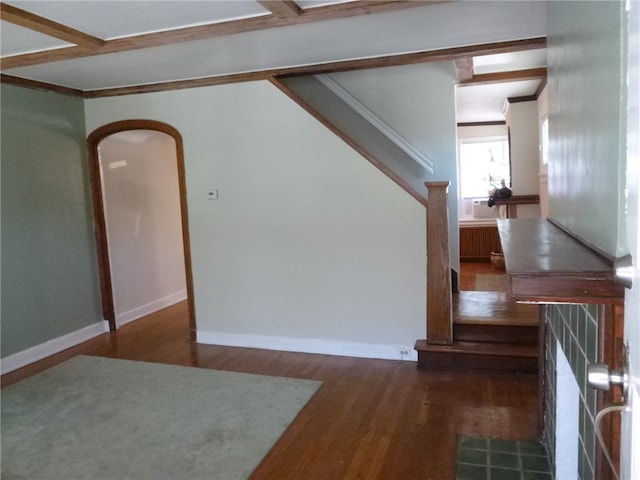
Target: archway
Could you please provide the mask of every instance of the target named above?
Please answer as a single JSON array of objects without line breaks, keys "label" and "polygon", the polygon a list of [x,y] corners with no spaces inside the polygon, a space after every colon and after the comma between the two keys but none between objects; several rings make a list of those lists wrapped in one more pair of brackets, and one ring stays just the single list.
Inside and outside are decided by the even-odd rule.
[{"label": "archway", "polygon": [[192,339],[195,337],[195,313],[191,262],[186,194],[186,187],[183,148],[182,138],[179,132],[171,126],[160,122],[148,120],[126,120],[105,125],[97,129],[88,136],[89,172],[95,224],[95,230],[103,314],[112,331],[117,328],[112,269],[109,255],[109,246],[103,189],[104,181],[101,167],[99,146],[102,141],[113,135],[124,132],[143,131],[160,132],[172,137],[175,144],[175,155],[177,170],[178,193],[180,206],[180,222],[182,241],[182,250],[184,258],[184,268],[190,330]]}]

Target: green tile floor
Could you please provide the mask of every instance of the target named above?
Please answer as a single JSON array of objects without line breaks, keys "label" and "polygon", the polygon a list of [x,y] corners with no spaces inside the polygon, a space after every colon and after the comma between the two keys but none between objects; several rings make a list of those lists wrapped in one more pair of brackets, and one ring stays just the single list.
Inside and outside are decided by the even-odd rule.
[{"label": "green tile floor", "polygon": [[458,440],[456,463],[456,480],[553,480],[545,448],[537,442],[511,441],[484,437],[470,436],[461,436]]}]

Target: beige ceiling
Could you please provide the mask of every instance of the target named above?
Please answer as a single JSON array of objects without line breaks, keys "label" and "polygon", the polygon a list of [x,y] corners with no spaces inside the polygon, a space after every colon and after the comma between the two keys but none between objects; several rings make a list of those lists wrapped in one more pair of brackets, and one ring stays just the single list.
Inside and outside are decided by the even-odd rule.
[{"label": "beige ceiling", "polygon": [[406,1],[198,0],[128,1],[11,0],[2,3],[0,39],[2,81],[57,88],[90,97],[258,79],[281,74],[324,73],[356,68],[372,68],[424,61],[456,61],[460,81],[458,118],[460,122],[473,122],[503,120],[502,108],[506,97],[525,97],[535,94],[546,75],[544,2],[530,1],[509,2],[441,1],[416,0]]}]

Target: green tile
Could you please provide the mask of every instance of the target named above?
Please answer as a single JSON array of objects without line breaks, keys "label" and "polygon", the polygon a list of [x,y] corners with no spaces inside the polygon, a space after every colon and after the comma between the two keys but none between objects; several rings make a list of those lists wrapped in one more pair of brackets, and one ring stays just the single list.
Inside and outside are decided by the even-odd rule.
[{"label": "green tile", "polygon": [[584,478],[584,474],[586,461],[586,457],[583,450],[582,449],[582,443],[581,446],[581,451],[579,455],[578,464],[578,478],[580,479]]},{"label": "green tile", "polygon": [[572,335],[571,339],[570,356],[569,355],[571,369],[575,377],[577,377],[577,365],[579,356],[578,347],[574,337]]},{"label": "green tile", "polygon": [[534,472],[524,472],[524,480],[552,480],[552,477],[550,473]]},{"label": "green tile", "polygon": [[576,378],[580,391],[585,391],[587,383],[586,378],[586,359],[582,353],[580,353],[577,360],[577,367]]},{"label": "green tile", "polygon": [[537,455],[546,457],[546,451],[544,447],[541,443],[535,442],[519,442],[519,446],[521,454]]},{"label": "green tile", "polygon": [[578,456],[579,454],[579,466],[582,466],[581,478],[587,478],[591,477],[587,473],[591,468],[595,459],[595,450],[596,440],[595,435],[593,432],[593,425],[588,418],[586,422],[585,438],[580,439]]},{"label": "green tile", "polygon": [[490,480],[521,480],[520,470],[491,467],[490,470]]},{"label": "green tile", "polygon": [[490,455],[490,465],[493,467],[502,467],[507,468],[520,469],[520,464],[519,460],[518,455],[514,453],[498,452],[491,451],[489,457]]},{"label": "green tile", "polygon": [[481,465],[487,465],[487,451],[483,450],[478,450],[466,448],[461,448],[458,453],[458,462],[470,464]]},{"label": "green tile", "polygon": [[586,351],[587,358],[590,363],[597,363],[597,324],[593,320],[589,319],[587,322],[587,326]]},{"label": "green tile", "polygon": [[526,471],[545,472],[549,472],[550,470],[549,464],[547,458],[542,456],[526,455],[521,455],[522,468]]},{"label": "green tile", "polygon": [[599,306],[596,304],[586,304],[588,305],[584,305],[585,313],[593,319],[596,320],[598,317]]},{"label": "green tile", "polygon": [[585,394],[586,401],[586,405],[590,413],[595,417],[596,413],[597,397],[597,390],[589,388]]},{"label": "green tile", "polygon": [[487,467],[482,467],[474,465],[462,464],[458,464],[457,469],[456,480],[488,480],[487,471]]},{"label": "green tile", "polygon": [[587,464],[585,464],[583,475],[580,480],[595,480],[595,477],[594,472],[591,467]]},{"label": "green tile", "polygon": [[585,343],[586,334],[586,330],[588,321],[588,319],[584,318],[578,322],[577,326],[576,337],[578,341],[578,344],[584,347]]},{"label": "green tile", "polygon": [[488,438],[484,437],[472,436],[462,436],[459,440],[459,448],[468,448],[481,450],[482,449],[486,450],[488,446]]},{"label": "green tile", "polygon": [[581,315],[581,311],[577,308],[573,308],[571,313],[571,317],[570,328],[573,334],[576,336],[578,335],[578,326],[579,322],[583,319],[583,315]]},{"label": "green tile", "polygon": [[508,452],[517,453],[517,442],[513,441],[506,440],[500,439],[490,439],[490,450],[500,452]]},{"label": "green tile", "polygon": [[463,436],[458,439],[457,472],[456,480],[552,480],[549,465],[544,445],[538,442],[520,442],[501,439],[472,436]]}]

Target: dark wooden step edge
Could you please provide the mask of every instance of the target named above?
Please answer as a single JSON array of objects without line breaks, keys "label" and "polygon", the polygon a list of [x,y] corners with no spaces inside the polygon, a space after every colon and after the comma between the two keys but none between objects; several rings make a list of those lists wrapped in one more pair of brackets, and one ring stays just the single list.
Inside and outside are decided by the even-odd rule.
[{"label": "dark wooden step edge", "polygon": [[491,343],[514,344],[537,345],[539,333],[537,326],[519,326],[497,325],[485,325],[474,323],[476,324],[453,324],[453,330],[454,342],[468,342]]},{"label": "dark wooden step edge", "polygon": [[522,345],[480,342],[456,342],[452,345],[437,345],[429,344],[424,340],[418,340],[413,348],[418,352],[431,352],[454,353],[479,356],[483,355],[487,355],[504,357],[519,356],[531,358],[537,358],[538,354],[538,350],[537,345]]},{"label": "dark wooden step edge", "polygon": [[418,368],[430,370],[450,370],[484,372],[496,372],[530,374],[536,374],[538,370],[538,364],[537,347],[532,345],[492,345],[467,342],[459,342],[453,345],[428,345],[425,340],[417,340],[415,348],[418,353]]}]

